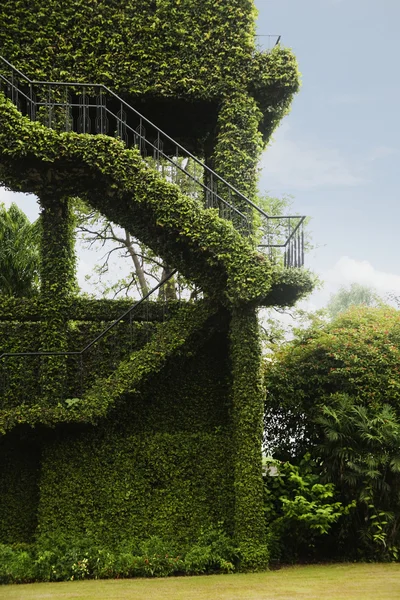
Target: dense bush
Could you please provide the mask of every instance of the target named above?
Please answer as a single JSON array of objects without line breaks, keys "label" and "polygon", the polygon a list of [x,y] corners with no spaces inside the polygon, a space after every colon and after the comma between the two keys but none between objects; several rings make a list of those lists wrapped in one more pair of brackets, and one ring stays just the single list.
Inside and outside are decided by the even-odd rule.
[{"label": "dense bush", "polygon": [[24,583],[32,581],[35,579],[35,566],[31,548],[25,545],[16,545],[12,547],[0,544],[0,583]]},{"label": "dense bush", "polygon": [[60,581],[84,579],[144,577],[163,577],[175,574],[228,573],[234,571],[239,553],[228,536],[223,531],[222,526],[203,530],[195,543],[189,547],[178,549],[174,543],[165,541],[158,537],[154,536],[142,542],[132,542],[119,547],[111,548],[100,547],[88,537],[72,538],[58,535],[39,539],[35,545],[18,545],[12,546],[0,545],[0,583],[23,583],[35,581]]},{"label": "dense bush", "polygon": [[[314,419],[322,414],[322,405],[330,404],[334,394],[345,393],[352,397],[360,404],[372,407],[389,403],[400,415],[400,312],[388,307],[377,309],[354,307],[328,324],[321,323],[298,335],[295,340],[278,351],[273,362],[266,366],[266,381],[267,391],[265,424],[269,439],[273,444],[276,421],[268,418],[280,414],[285,421],[286,439],[294,435],[292,448],[287,448],[295,453],[302,439],[316,441],[319,431]],[[304,428],[305,436],[298,436],[300,424]],[[278,444],[282,450],[283,436]]]},{"label": "dense bush", "polygon": [[314,421],[323,414],[322,406],[334,403],[334,394],[346,393],[355,403],[373,408],[389,403],[400,416],[400,312],[390,308],[368,308],[354,307],[331,322],[317,324],[299,335],[289,344],[277,351],[273,361],[266,365],[265,383],[267,391],[265,409],[265,442],[267,451],[281,458],[290,459],[294,456],[302,457],[309,449],[310,444],[314,446],[321,441],[321,429]]},{"label": "dense bush", "polygon": [[322,484],[317,467],[307,454],[298,466],[272,459],[267,460],[264,493],[264,501],[268,535],[268,543],[272,561],[293,562],[299,559],[312,559],[315,555],[316,539],[330,531],[331,527],[342,515],[347,513],[353,505],[345,506],[337,499],[337,493],[333,484]]},{"label": "dense bush", "polygon": [[[353,307],[329,323],[316,323],[309,330],[299,333],[293,341],[277,352],[273,362],[266,366],[266,389],[265,434],[266,448],[281,460],[289,459],[297,465],[305,452],[309,452],[318,467],[317,474],[321,484],[335,484],[338,495],[337,499],[345,506],[355,504],[354,508],[334,525],[319,548],[320,557],[357,560],[398,560],[400,544],[400,340],[400,312],[388,307],[378,308]],[[291,545],[295,536],[289,535]]]},{"label": "dense bush", "polygon": [[323,428],[324,438],[319,448],[322,459],[323,477],[335,482],[340,490],[342,498],[351,499],[356,503],[356,509],[348,518],[344,519],[337,531],[337,541],[333,544],[336,549],[336,556],[352,559],[385,560],[398,560],[400,551],[400,421],[394,409],[388,405],[368,407],[356,404],[352,398],[344,394],[338,394],[332,400],[332,404],[323,408],[323,414],[316,422]]}]

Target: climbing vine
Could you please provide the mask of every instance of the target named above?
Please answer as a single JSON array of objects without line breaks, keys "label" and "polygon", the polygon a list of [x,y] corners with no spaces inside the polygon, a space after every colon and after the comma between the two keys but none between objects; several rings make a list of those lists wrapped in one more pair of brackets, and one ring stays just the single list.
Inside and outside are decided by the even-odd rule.
[{"label": "climbing vine", "polygon": [[[147,165],[135,149],[127,150],[121,142],[106,136],[94,136],[71,133],[58,133],[21,116],[11,103],[0,96],[0,181],[14,189],[35,193],[40,197],[43,193],[55,197],[81,196],[111,220],[129,230],[168,262],[178,268],[187,278],[200,286],[204,291],[228,305],[246,302],[264,302],[270,292],[273,278],[277,279],[276,269],[265,256],[257,252],[248,240],[236,231],[232,223],[221,218],[215,209],[204,209],[201,202],[182,194],[178,187],[163,179]],[[304,282],[304,274],[299,274],[299,295],[310,289],[310,277]]]},{"label": "climbing vine", "polygon": [[[75,270],[74,235],[74,221],[67,198],[49,197],[42,195],[40,202],[42,206],[41,219],[42,232],[41,245],[41,304],[42,320],[40,349],[47,351],[68,351],[68,344],[66,310],[73,294],[76,290]],[[66,377],[66,356],[55,356],[42,359],[39,377],[42,382],[43,398],[47,397],[48,401],[53,402],[58,398],[62,397],[63,384]]]},{"label": "climbing vine", "polygon": [[[13,190],[34,193],[40,198],[47,224],[43,247],[41,299],[15,306],[11,300],[4,303],[3,332],[14,332],[10,348],[22,348],[14,329],[15,321],[38,348],[65,350],[92,328],[78,319],[91,314],[93,319],[111,319],[117,303],[94,303],[74,297],[74,261],[68,197],[80,197],[99,212],[134,235],[204,292],[204,301],[172,307],[169,321],[151,324],[151,338],[144,340],[142,323],[137,325],[139,343],[109,367],[100,360],[89,362],[88,375],[93,380],[80,393],[66,394],[76,383],[67,360],[49,358],[41,374],[45,389],[22,403],[13,403],[10,393],[0,412],[0,432],[25,430],[17,425],[59,427],[53,437],[45,427],[47,439],[35,441],[42,467],[37,531],[91,535],[110,546],[127,531],[139,536],[150,532],[187,544],[198,538],[203,523],[213,526],[221,520],[225,530],[237,542],[242,570],[264,567],[268,559],[262,516],[260,351],[255,306],[291,303],[312,289],[312,277],[305,271],[286,272],[254,248],[254,242],[212,209],[190,197],[148,165],[138,151],[109,136],[58,132],[26,118],[0,93],[0,183]],[[23,0],[4,0],[0,12],[0,46],[6,58],[33,79],[105,83],[130,103],[163,117],[167,106],[188,111],[191,130],[185,134],[216,171],[245,195],[254,199],[257,179],[257,163],[263,146],[287,110],[300,82],[293,53],[278,47],[268,54],[257,51],[254,44],[255,12],[253,0],[128,0],[124,3],[89,0],[33,0],[28,11]],[[4,536],[23,541],[34,535],[34,518],[26,519],[25,532],[14,526],[12,502],[6,500]],[[6,453],[15,456],[15,467],[24,475],[24,452],[15,455],[11,441]],[[35,481],[29,481],[28,505],[36,498]],[[18,377],[32,380],[36,370],[25,373],[14,365]],[[246,202],[239,206],[253,220]],[[120,346],[125,347],[128,337],[122,333]],[[14,483],[18,499],[24,492]],[[179,118],[170,126],[179,129]]]},{"label": "climbing vine", "polygon": [[88,81],[106,84],[132,102],[136,98],[168,98],[219,102],[236,91],[252,94],[262,110],[263,118],[261,127],[266,141],[287,110],[293,95],[300,86],[295,56],[288,50],[277,47],[270,54],[256,50],[254,37],[256,11],[252,0],[165,0],[129,0],[122,5],[98,0],[75,0],[61,4],[56,0],[33,0],[28,11],[25,2],[18,0],[4,0],[0,9],[0,46],[2,54],[30,77],[37,80]]},{"label": "climbing vine", "polygon": [[[216,142],[212,159],[212,163],[215,170],[230,183],[236,187],[240,181],[240,191],[246,196],[254,201],[257,190],[257,167],[262,148],[262,139],[258,129],[262,115],[254,99],[243,93],[238,93],[224,100],[218,115]],[[238,200],[236,207],[251,218],[251,212],[246,202]]]},{"label": "climbing vine", "polygon": [[262,386],[258,324],[255,310],[250,307],[241,308],[233,310],[230,328],[230,351],[232,363],[233,385],[232,393],[233,401],[232,418],[234,445],[235,495],[235,507],[234,511],[236,540],[242,551],[242,570],[267,567],[268,559],[268,550],[266,546],[265,530],[262,519],[263,501],[263,489],[261,471],[262,409]]},{"label": "climbing vine", "polygon": [[[56,394],[59,383],[59,370],[48,370],[46,390],[50,390],[54,383],[56,391],[52,399],[45,397],[30,395],[16,406],[14,401],[8,408],[4,397],[0,414],[0,432],[4,432],[22,423],[52,425],[63,422],[95,422],[106,415],[111,407],[125,394],[138,392],[146,381],[162,369],[170,358],[180,353],[193,353],[196,347],[207,339],[215,327],[209,319],[216,312],[216,307],[206,302],[193,305],[189,304],[182,306],[170,320],[161,324],[144,347],[129,350],[129,329],[122,324],[122,329],[116,330],[121,342],[117,347],[108,340],[102,343],[94,358],[90,357],[83,375],[89,383],[79,398],[67,398],[68,382],[63,386],[64,394],[62,401]],[[3,368],[9,378],[15,377],[17,389],[29,390],[35,383],[35,363],[26,357],[16,362],[3,360]],[[29,337],[29,328],[24,327],[27,336],[24,340],[25,348],[21,347],[18,338],[18,328],[8,325],[9,334],[14,345],[9,347],[8,351],[36,349],[35,334],[38,328],[32,327]],[[79,377],[80,373],[79,363],[73,362],[70,366],[69,378]],[[69,349],[75,349],[73,340],[77,338],[76,332],[69,336]],[[114,358],[112,365],[116,364],[116,368],[111,372],[106,356]],[[138,337],[136,332],[137,343],[146,340],[145,336]],[[125,349],[125,356],[121,355],[121,349]],[[90,335],[90,330],[86,329],[86,336]]]}]

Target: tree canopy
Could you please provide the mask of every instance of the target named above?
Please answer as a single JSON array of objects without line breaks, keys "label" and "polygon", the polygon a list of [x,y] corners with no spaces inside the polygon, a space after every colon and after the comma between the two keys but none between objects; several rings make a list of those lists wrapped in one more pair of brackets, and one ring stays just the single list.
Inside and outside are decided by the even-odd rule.
[{"label": "tree canopy", "polygon": [[299,332],[294,340],[277,351],[273,359],[266,364],[265,449],[279,459],[290,460],[298,464],[307,451],[311,454],[322,482],[335,484],[343,505],[356,501],[356,507],[338,526],[332,546],[341,557],[371,559],[396,559],[400,545],[398,533],[400,521],[400,350],[400,312],[390,307],[384,306],[379,308],[353,307],[330,322],[318,322],[306,331]]},{"label": "tree canopy", "polygon": [[352,306],[365,306],[369,307],[378,306],[381,302],[380,298],[376,291],[372,287],[356,283],[352,283],[349,287],[341,287],[337,293],[331,296],[330,300],[327,306],[328,313],[332,319]]},{"label": "tree canopy", "polygon": [[32,224],[21,209],[13,202],[7,210],[4,204],[0,204],[0,294],[8,296],[27,297],[34,295],[38,290],[40,253],[39,249],[40,239],[40,225],[38,220]]},{"label": "tree canopy", "polygon": [[[291,453],[297,452],[296,447],[304,442],[307,446],[315,431],[314,419],[322,414],[322,406],[330,404],[335,393],[346,393],[358,403],[367,406],[381,406],[387,402],[400,415],[400,312],[390,307],[375,308],[353,307],[329,323],[318,322],[308,330],[299,333],[293,341],[277,350],[273,360],[266,366],[266,407],[265,428],[268,448],[272,449],[279,438],[279,445]],[[285,430],[286,442],[282,437],[282,425]]]}]

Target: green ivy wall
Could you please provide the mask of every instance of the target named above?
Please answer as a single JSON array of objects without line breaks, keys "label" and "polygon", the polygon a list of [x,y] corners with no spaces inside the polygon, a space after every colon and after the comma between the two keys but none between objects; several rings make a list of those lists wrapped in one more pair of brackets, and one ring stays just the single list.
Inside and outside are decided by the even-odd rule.
[{"label": "green ivy wall", "polygon": [[233,460],[231,431],[228,424],[230,376],[227,359],[226,334],[216,334],[193,358],[178,357],[134,396],[126,396],[97,427],[81,430],[68,430],[54,436],[44,450],[40,485],[39,532],[59,531],[68,536],[88,534],[107,545],[131,539],[143,539],[154,535],[183,544],[194,540],[202,527],[223,521],[229,532],[233,531]]},{"label": "green ivy wall", "polygon": [[153,534],[183,544],[194,540],[202,527],[223,522],[228,532],[233,533],[233,473],[234,451],[229,415],[231,411],[231,378],[227,348],[227,333],[219,329],[197,353],[177,357],[133,395],[128,394],[115,405],[106,419],[101,419],[96,426],[59,426],[55,429],[30,432],[16,428],[4,438],[0,447],[3,462],[0,498],[1,514],[0,538],[2,542],[31,541],[35,535],[58,532],[66,536],[89,535],[106,546],[132,538],[142,540]]},{"label": "green ivy wall", "polygon": [[39,498],[39,484],[41,451],[37,433],[24,429],[13,432],[6,436],[0,437],[0,543],[11,544],[33,541],[37,527],[37,509]]},{"label": "green ivy wall", "polygon": [[[262,130],[266,140],[289,107],[293,95],[299,88],[299,77],[295,58],[289,50],[277,48],[270,54],[257,51],[254,38],[256,11],[252,0],[134,0],[105,2],[101,0],[68,0],[62,3],[55,0],[32,0],[28,7],[23,0],[4,0],[0,9],[0,53],[34,80],[88,81],[105,84],[143,109],[147,116],[159,115],[155,122],[174,131],[183,114],[181,103],[179,112],[174,111],[174,103],[181,99],[191,107],[186,109],[185,128],[194,113],[201,117],[201,128],[197,130],[193,122],[195,137],[205,136],[204,126],[210,134],[213,122],[204,113],[217,113],[222,98],[230,98],[233,92],[250,93],[263,110]],[[173,99],[166,107],[175,118],[162,121],[167,99]],[[150,109],[154,102],[155,110]]]},{"label": "green ivy wall", "polygon": [[[124,227],[203,290],[207,301],[173,308],[170,320],[157,324],[151,337],[117,360],[110,373],[108,364],[94,361],[90,366],[93,382],[72,405],[63,392],[70,383],[68,360],[49,358],[38,371],[41,390],[32,401],[16,402],[9,394],[0,407],[1,455],[4,469],[0,489],[0,541],[20,541],[55,532],[90,535],[105,544],[121,542],[126,536],[143,539],[153,534],[185,545],[196,539],[203,527],[221,522],[240,548],[243,569],[264,568],[268,557],[263,528],[261,462],[262,395],[256,306],[291,303],[312,289],[312,279],[306,271],[285,271],[257,252],[250,237],[245,239],[235,226],[184,193],[148,166],[136,150],[127,150],[122,142],[103,135],[95,136],[56,132],[23,117],[0,93],[0,183],[14,190],[38,194],[43,211],[42,294],[36,302],[6,300],[0,308],[0,336],[14,335],[11,347],[20,348],[31,338],[40,349],[68,349],[97,328],[84,322],[85,310],[108,322],[120,304],[75,299],[73,227],[68,198],[78,195],[110,219]],[[299,84],[296,60],[289,50],[278,48],[268,54],[257,52],[254,42],[255,12],[252,0],[129,0],[125,2],[92,0],[33,0],[28,7],[23,0],[4,0],[0,9],[0,53],[33,79],[92,81],[108,85],[171,134],[183,139],[222,176],[251,198],[256,195],[257,165],[263,146],[287,111]],[[33,377],[34,371],[23,373],[15,365],[14,380]],[[117,352],[110,343],[106,356]]]}]

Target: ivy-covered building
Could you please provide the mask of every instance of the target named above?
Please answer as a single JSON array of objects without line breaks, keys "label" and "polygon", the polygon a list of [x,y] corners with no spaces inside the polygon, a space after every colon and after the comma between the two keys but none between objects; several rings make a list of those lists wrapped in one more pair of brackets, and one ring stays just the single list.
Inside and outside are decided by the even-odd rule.
[{"label": "ivy-covered building", "polygon": [[[154,535],[188,545],[204,526],[222,524],[241,549],[242,567],[258,567],[265,562],[261,464],[262,396],[259,343],[256,311],[259,306],[292,304],[312,287],[310,276],[302,269],[303,253],[300,217],[271,219],[254,205],[259,154],[290,105],[299,85],[296,61],[291,51],[277,46],[269,53],[255,49],[255,11],[252,0],[65,0],[32,0],[28,9],[22,0],[3,0],[0,13],[0,183],[10,189],[37,194],[42,211],[41,292],[36,299],[0,299],[1,396],[0,401],[0,543],[25,542],[48,533],[91,536],[107,546],[131,537],[142,539]],[[202,291],[203,299],[194,302],[142,303],[132,312],[124,301],[88,300],[76,295],[73,231],[70,198],[80,197],[112,221],[124,227]]]}]

